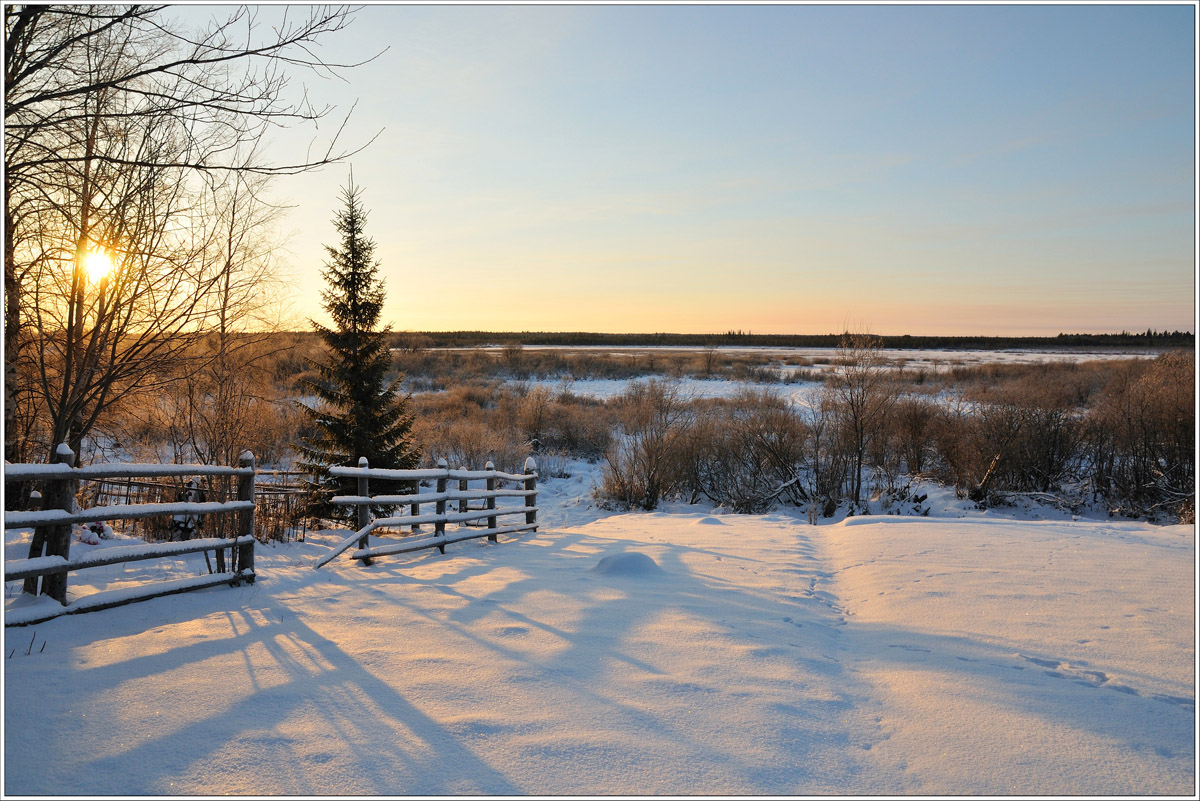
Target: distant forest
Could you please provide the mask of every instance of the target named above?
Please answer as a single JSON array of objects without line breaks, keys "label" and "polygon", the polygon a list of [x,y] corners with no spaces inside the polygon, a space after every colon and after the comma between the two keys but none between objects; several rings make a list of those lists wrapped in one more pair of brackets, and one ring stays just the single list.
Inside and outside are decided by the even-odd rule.
[{"label": "distant forest", "polygon": [[[494,345],[615,346],[683,346],[838,347],[841,334],[808,335],[758,334],[733,330],[722,334],[682,334],[664,333],[620,334],[577,332],[510,332],[455,331],[451,332],[397,332],[398,346],[439,347],[460,347]],[[1192,332],[1148,330],[1140,333],[1098,334],[1062,333],[1053,337],[963,336],[881,336],[883,347],[899,349],[968,349],[991,350],[1022,348],[1194,348],[1195,338]]]}]

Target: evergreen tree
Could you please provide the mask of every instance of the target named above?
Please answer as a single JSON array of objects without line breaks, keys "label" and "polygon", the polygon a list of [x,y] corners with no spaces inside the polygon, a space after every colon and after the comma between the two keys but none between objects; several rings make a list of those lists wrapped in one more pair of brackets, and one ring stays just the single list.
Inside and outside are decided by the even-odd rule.
[{"label": "evergreen tree", "polygon": [[[326,363],[316,365],[318,378],[301,382],[320,400],[316,409],[303,406],[319,433],[299,446],[301,469],[311,475],[309,512],[321,518],[353,519],[353,507],[336,507],[329,502],[334,495],[357,494],[356,480],[330,477],[328,468],[335,465],[356,466],[360,457],[367,457],[371,468],[408,469],[416,467],[419,459],[411,440],[412,419],[407,410],[407,398],[399,393],[400,377],[388,383],[386,375],[392,363],[387,339],[391,326],[376,330],[385,297],[383,281],[377,278],[379,262],[374,259],[375,243],[364,234],[367,215],[361,201],[361,188],[355,186],[352,179],[341,195],[345,204],[332,220],[341,238],[340,247],[325,246],[329,256],[322,274],[329,286],[322,293],[323,306],[335,323],[332,329],[310,321],[329,351]],[[406,483],[375,481],[371,485],[372,494],[391,494],[406,491]]]}]

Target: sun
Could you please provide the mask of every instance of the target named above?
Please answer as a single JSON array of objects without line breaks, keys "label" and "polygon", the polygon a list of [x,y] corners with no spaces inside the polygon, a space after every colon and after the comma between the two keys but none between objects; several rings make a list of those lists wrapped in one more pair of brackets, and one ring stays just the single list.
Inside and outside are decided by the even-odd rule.
[{"label": "sun", "polygon": [[84,258],[84,268],[90,280],[94,282],[99,282],[111,272],[114,265],[111,257],[105,250],[94,249],[87,252]]}]

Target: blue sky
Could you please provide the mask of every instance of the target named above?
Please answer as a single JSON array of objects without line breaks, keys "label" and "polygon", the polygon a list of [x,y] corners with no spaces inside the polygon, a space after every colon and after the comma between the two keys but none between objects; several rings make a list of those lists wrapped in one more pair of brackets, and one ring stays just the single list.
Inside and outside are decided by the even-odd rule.
[{"label": "blue sky", "polygon": [[[1195,328],[1195,11],[1192,5],[1159,6],[368,6],[320,51],[334,62],[390,49],[340,82],[298,75],[314,96],[345,107],[359,102],[345,134],[352,145],[383,133],[351,163],[364,194],[388,289],[385,316],[397,330],[543,330],[824,333],[855,327],[888,334],[1013,334]],[[323,244],[335,242],[331,219],[347,167],[278,181],[275,193],[295,206],[284,226],[302,316],[323,319],[318,300]],[[290,130],[273,142],[281,158],[312,134]]]}]

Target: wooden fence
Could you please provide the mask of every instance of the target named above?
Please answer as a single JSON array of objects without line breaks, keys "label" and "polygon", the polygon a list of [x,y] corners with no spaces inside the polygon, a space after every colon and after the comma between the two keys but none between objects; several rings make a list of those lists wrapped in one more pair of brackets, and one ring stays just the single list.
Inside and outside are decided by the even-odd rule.
[{"label": "wooden fence", "polygon": [[[374,557],[417,551],[436,547],[443,555],[447,544],[485,537],[496,542],[498,535],[537,530],[537,464],[530,456],[521,475],[498,472],[490,460],[482,471],[460,469],[451,471],[443,458],[436,469],[396,470],[370,468],[366,458],[360,458],[358,467],[332,467],[329,472],[334,476],[358,478],[357,495],[333,497],[333,504],[356,507],[358,530],[339,544],[313,567],[320,568],[355,544],[359,547],[350,556],[369,565]],[[379,480],[412,482],[417,492],[395,495],[370,495],[369,481],[373,478]],[[369,546],[369,535],[374,531],[390,528],[408,529],[410,535],[394,542]],[[407,508],[409,513],[372,519],[371,506]],[[497,498],[522,498],[522,505],[497,505]],[[420,481],[436,481],[436,491],[421,493]],[[524,521],[501,525],[499,518],[519,514]],[[434,525],[433,537],[420,536],[421,526]],[[434,513],[421,513],[421,506],[434,504]],[[499,488],[498,483],[516,484],[519,488]],[[458,511],[448,511],[447,504],[457,502]],[[446,526],[457,523],[457,531],[447,532]],[[452,480],[458,484],[455,490],[448,488]],[[484,528],[471,526],[484,520]],[[482,482],[482,486],[470,487],[471,482]],[[482,507],[471,504],[482,500]]]},{"label": "wooden fence", "polygon": [[[305,540],[310,517],[306,513],[307,488],[297,480],[305,474],[290,471],[260,470],[256,473],[255,510],[255,534],[260,542]],[[182,500],[193,490],[185,476],[150,479],[125,476],[94,481],[83,497],[88,505],[96,507],[118,504],[167,503]],[[180,539],[179,532],[172,530],[170,518],[146,518],[128,521],[122,534],[154,542],[170,539]],[[233,477],[208,475],[199,489],[200,500],[231,500],[236,498],[237,488]],[[216,537],[233,536],[236,523],[227,515],[217,514],[201,518],[197,527]]]},{"label": "wooden fence", "polygon": [[[27,625],[61,615],[95,610],[210,586],[254,581],[255,467],[253,454],[244,452],[237,467],[201,465],[101,464],[73,468],[74,453],[65,445],[60,445],[51,464],[6,464],[4,482],[43,481],[43,510],[4,512],[4,529],[34,527],[33,549],[42,554],[25,559],[5,560],[4,581],[25,580],[24,592],[47,595],[63,605],[61,609],[39,607],[5,612],[5,625]],[[234,536],[137,546],[116,547],[71,560],[69,553],[74,525],[79,523],[214,514],[235,516],[237,522]],[[102,481],[117,478],[156,478],[165,476],[230,476],[237,480],[237,499],[229,501],[120,504],[76,509],[76,497],[80,481]],[[72,571],[104,565],[167,557],[212,550],[217,560],[215,574],[163,582],[147,587],[99,592],[67,605],[67,576]],[[228,548],[230,555],[227,570],[225,553]]]}]

